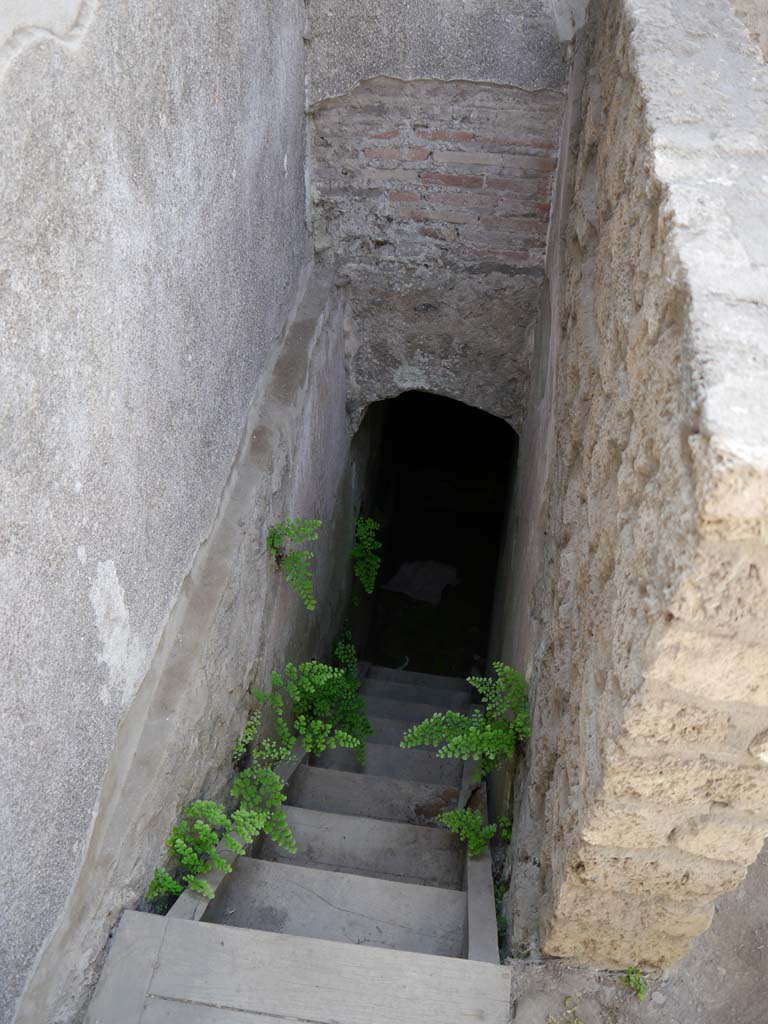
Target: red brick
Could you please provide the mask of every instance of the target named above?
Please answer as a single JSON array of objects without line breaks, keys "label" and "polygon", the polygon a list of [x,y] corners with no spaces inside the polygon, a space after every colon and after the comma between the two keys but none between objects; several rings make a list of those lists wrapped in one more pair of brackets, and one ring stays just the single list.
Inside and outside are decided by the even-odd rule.
[{"label": "red brick", "polygon": [[471,149],[463,151],[438,151],[434,153],[435,164],[449,164],[490,165],[497,168],[496,173],[500,173],[498,168],[500,168],[505,159],[504,155],[499,153],[488,153]]},{"label": "red brick", "polygon": [[405,202],[409,203],[418,202],[420,198],[419,194],[414,192],[402,191],[389,191],[389,199],[394,202]]},{"label": "red brick", "polygon": [[550,186],[549,180],[536,179],[514,178],[489,177],[485,180],[487,188],[496,191],[513,191],[522,194],[539,196],[542,200],[547,198]]},{"label": "red brick", "polygon": [[474,132],[455,130],[420,130],[416,133],[419,138],[431,141],[465,142],[472,141],[475,137]]},{"label": "red brick", "polygon": [[538,213],[542,214],[543,216],[548,217],[550,213],[551,208],[549,203],[535,203],[534,207]]},{"label": "red brick", "polygon": [[482,226],[491,229],[540,236],[546,233],[547,224],[535,218],[498,216],[492,217],[484,216],[481,220]]},{"label": "red brick", "polygon": [[379,140],[389,140],[393,139],[398,138],[400,134],[400,130],[390,130],[371,135],[371,138]]},{"label": "red brick", "polygon": [[537,171],[545,173],[549,173],[557,169],[557,162],[556,158],[538,157],[525,155],[509,154],[502,154],[504,170],[501,173],[514,173],[518,170],[533,171]]},{"label": "red brick", "polygon": [[400,148],[390,147],[371,147],[364,150],[365,157],[372,159],[395,160],[399,160],[401,152]]},{"label": "red brick", "polygon": [[470,175],[458,175],[444,174],[433,172],[422,172],[419,179],[426,184],[441,185],[463,188],[482,188],[484,179],[480,176]]}]

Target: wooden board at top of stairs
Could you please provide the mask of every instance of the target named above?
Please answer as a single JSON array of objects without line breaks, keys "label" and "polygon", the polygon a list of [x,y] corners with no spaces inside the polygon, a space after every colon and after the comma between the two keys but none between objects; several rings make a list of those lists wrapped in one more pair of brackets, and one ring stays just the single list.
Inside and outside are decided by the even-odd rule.
[{"label": "wooden board at top of stairs", "polygon": [[[510,968],[456,959],[346,944],[175,919],[161,919],[129,910],[125,912],[85,1024],[231,1024],[239,1011],[243,1024],[259,1024],[264,1018],[277,1017],[284,1024],[468,1024],[510,1024]],[[126,998],[128,978],[138,979],[131,998]],[[131,942],[120,942],[123,928],[131,932]]]}]

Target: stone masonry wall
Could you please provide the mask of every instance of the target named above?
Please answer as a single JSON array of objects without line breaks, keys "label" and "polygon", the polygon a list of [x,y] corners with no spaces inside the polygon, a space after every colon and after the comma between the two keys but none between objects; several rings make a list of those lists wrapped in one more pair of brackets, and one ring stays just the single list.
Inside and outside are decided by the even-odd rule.
[{"label": "stone masonry wall", "polygon": [[[562,94],[464,82],[410,81],[379,77],[366,82],[347,95],[318,103],[312,112],[313,193],[316,250],[340,267],[339,283],[349,286],[355,314],[349,349],[350,410],[354,427],[368,403],[415,387],[471,402],[521,427],[528,386],[529,346],[526,329],[534,317],[542,272],[562,104]],[[470,393],[466,380],[467,363],[474,367]]]},{"label": "stone masonry wall", "polygon": [[[709,923],[713,899],[739,884],[768,832],[768,640],[768,424],[763,403],[768,376],[768,251],[750,227],[768,208],[763,168],[768,147],[768,87],[754,76],[754,55],[724,2],[697,0],[684,7],[626,1],[622,4],[593,3],[588,29],[577,48],[553,230],[559,240],[548,252],[548,285],[538,336],[532,400],[523,434],[512,577],[500,614],[502,655],[529,674],[534,708],[534,736],[519,780],[510,907],[514,940],[553,955],[610,967],[670,964]],[[729,66],[728,82],[709,71],[719,63]]]}]

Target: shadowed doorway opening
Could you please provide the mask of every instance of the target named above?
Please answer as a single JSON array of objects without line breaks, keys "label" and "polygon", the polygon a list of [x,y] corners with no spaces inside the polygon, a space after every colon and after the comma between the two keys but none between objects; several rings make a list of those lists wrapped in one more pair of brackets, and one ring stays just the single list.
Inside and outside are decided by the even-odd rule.
[{"label": "shadowed doorway opening", "polygon": [[368,415],[377,419],[380,442],[375,480],[363,507],[382,523],[383,559],[377,587],[365,616],[364,638],[358,633],[363,659],[379,665],[461,677],[485,671],[498,562],[506,512],[513,487],[518,441],[516,432],[503,420],[454,400],[420,392],[409,392],[371,406]]}]

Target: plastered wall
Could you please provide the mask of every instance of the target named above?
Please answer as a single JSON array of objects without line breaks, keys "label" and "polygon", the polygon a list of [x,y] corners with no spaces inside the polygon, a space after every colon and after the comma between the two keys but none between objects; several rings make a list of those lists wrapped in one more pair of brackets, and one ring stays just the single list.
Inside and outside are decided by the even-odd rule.
[{"label": "plastered wall", "polygon": [[[662,966],[682,956],[690,939],[708,927],[715,898],[738,885],[768,831],[768,644],[768,423],[763,402],[768,375],[768,252],[752,226],[768,207],[764,175],[768,94],[755,74],[755,53],[726,4],[697,0],[683,8],[626,1],[620,5],[594,3],[586,32],[577,40],[534,365],[531,405],[521,440],[520,488],[507,552],[512,568],[499,614],[499,647],[531,680],[535,726],[526,761],[518,773],[509,912],[515,944],[602,967]],[[728,79],[710,72],[718,60],[729,65]]]},{"label": "plastered wall", "polygon": [[[258,582],[285,621],[276,650],[305,625],[266,571],[261,545],[268,515],[290,509],[299,514],[331,509],[346,443],[311,398],[305,410],[320,434],[334,438],[322,474],[312,465],[317,456],[298,422],[254,439],[253,456],[272,485],[250,492],[232,523],[228,552],[199,563],[223,507],[231,507],[234,464],[252,404],[296,302],[307,245],[305,213],[303,2],[255,2],[175,7],[84,3],[7,5],[0,20],[0,387],[2,418],[0,585],[0,771],[4,782],[0,813],[0,977],[0,1020],[9,1021],[26,981],[32,978],[17,1019],[37,1023],[70,1020],[84,1000],[115,914],[139,897],[180,802],[222,788],[230,738],[240,728],[248,676],[270,623]],[[203,602],[206,617],[194,632],[172,615]],[[343,386],[338,373],[326,381],[328,394]]]}]

